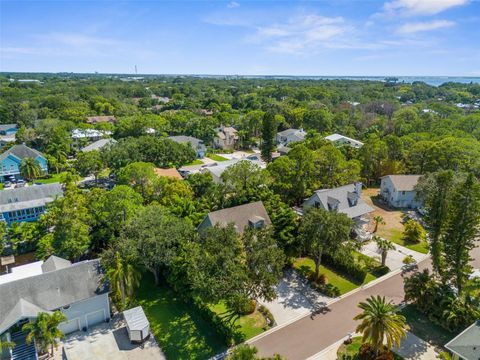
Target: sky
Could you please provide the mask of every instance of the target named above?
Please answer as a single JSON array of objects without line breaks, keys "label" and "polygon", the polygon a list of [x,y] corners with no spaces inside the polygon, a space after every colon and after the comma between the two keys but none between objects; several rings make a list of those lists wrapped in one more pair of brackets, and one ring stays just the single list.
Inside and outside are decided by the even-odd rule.
[{"label": "sky", "polygon": [[63,1],[10,1],[0,0],[0,71],[37,72],[134,73],[136,65],[139,74],[208,74],[253,75],[408,76],[480,76],[480,0],[394,0],[372,1],[323,0],[315,1],[245,1],[241,0],[213,1]]}]

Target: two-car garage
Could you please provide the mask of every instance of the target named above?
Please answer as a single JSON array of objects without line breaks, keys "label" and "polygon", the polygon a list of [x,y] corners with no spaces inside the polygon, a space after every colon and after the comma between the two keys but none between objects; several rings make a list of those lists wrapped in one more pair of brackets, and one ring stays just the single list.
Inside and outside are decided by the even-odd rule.
[{"label": "two-car garage", "polygon": [[88,329],[90,327],[105,321],[106,317],[105,310],[101,308],[100,310],[88,313],[83,316],[68,320],[68,321],[64,322],[59,325],[60,330],[65,334],[68,334],[73,332],[78,331],[83,329],[81,324],[84,324],[84,327]]}]

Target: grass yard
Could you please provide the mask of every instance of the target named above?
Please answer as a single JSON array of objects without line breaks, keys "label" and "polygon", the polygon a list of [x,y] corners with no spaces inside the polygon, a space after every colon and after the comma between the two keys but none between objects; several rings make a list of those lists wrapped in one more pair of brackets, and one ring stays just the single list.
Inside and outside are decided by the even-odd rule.
[{"label": "grass yard", "polygon": [[59,174],[55,174],[53,173],[48,175],[48,177],[39,179],[37,179],[33,182],[38,183],[46,184],[60,182],[64,180],[64,175],[65,177],[66,172],[60,172]]},{"label": "grass yard", "polygon": [[[362,344],[362,338],[359,336],[352,339],[352,343],[347,345],[343,344],[340,346],[337,352],[337,358],[340,360],[347,360],[347,359],[351,360],[358,359],[358,353]],[[397,354],[393,353],[393,356],[394,360],[402,360],[403,358]]]},{"label": "grass yard", "polygon": [[417,310],[416,306],[409,304],[399,312],[407,319],[407,322],[410,327],[410,331],[417,336],[435,346],[442,347],[453,338],[457,334],[450,333],[450,332],[431,322],[424,314]]},{"label": "grass yard", "polygon": [[[320,274],[325,274],[327,278],[329,283],[337,287],[340,291],[342,295],[358,287],[368,283],[376,278],[372,273],[368,273],[363,283],[359,284],[352,281],[346,277],[322,265],[321,264],[320,270]],[[301,275],[308,278],[310,274],[315,271],[315,265],[313,260],[309,258],[298,258],[294,263],[294,268],[298,270]]]},{"label": "grass yard", "polygon": [[143,308],[150,322],[151,329],[155,337],[168,359],[206,359],[226,349],[225,343],[223,343],[213,327],[196,313],[193,307],[186,303],[171,289],[165,286],[157,287],[154,285],[153,276],[147,273],[143,277],[140,287],[137,292],[137,299],[139,303]]},{"label": "grass yard", "polygon": [[[236,339],[236,343],[239,343],[249,339],[263,332],[267,329],[267,324],[265,318],[256,310],[254,313],[247,315],[236,317],[233,323],[233,326],[238,329],[242,336]],[[227,310],[223,302],[211,307],[211,309],[217,314],[222,317],[223,314],[227,315]]]},{"label": "grass yard", "polygon": [[199,159],[197,159],[193,160],[193,161],[189,163],[184,165],[185,166],[198,165],[202,165],[203,163],[203,161]]},{"label": "grass yard", "polygon": [[228,159],[222,156],[215,154],[208,154],[205,156],[211,159],[211,160],[219,162],[225,161],[229,160]]},{"label": "grass yard", "polygon": [[379,236],[381,236],[388,239],[397,244],[405,247],[411,250],[413,250],[424,254],[428,253],[429,249],[428,241],[424,240],[419,243],[409,242],[411,241],[405,241],[403,238],[403,233],[402,231],[394,230],[396,231],[392,230],[386,236],[382,235]]}]

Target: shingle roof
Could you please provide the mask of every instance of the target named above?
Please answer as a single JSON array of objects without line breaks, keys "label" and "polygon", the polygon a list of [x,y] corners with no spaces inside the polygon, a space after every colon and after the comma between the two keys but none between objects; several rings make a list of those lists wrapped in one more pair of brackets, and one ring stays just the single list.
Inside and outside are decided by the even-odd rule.
[{"label": "shingle roof", "polygon": [[82,152],[87,152],[95,150],[99,150],[106,146],[112,145],[116,143],[117,141],[111,138],[107,138],[109,139],[101,139],[90,144],[81,149]]},{"label": "shingle roof", "polygon": [[457,355],[464,359],[469,360],[476,360],[480,359],[480,319],[473,324],[445,345],[445,347]]},{"label": "shingle roof", "polygon": [[355,218],[374,211],[374,209],[364,202],[362,198],[355,193],[355,183],[331,189],[324,189],[315,191],[315,192],[309,200],[313,198],[322,205],[323,209],[329,210],[329,205],[336,206],[339,213],[344,213],[350,218]]},{"label": "shingle roof", "polygon": [[149,326],[149,323],[141,306],[137,306],[137,307],[126,310],[123,313],[126,323],[127,327],[128,325],[129,330],[142,330]]},{"label": "shingle roof", "polygon": [[[23,309],[31,310],[37,309],[42,309],[51,311],[91,297],[109,292],[108,284],[103,282],[103,273],[100,265],[100,261],[97,259],[72,264],[71,266],[29,277],[5,283],[0,285],[0,334],[13,324],[7,322],[22,314]],[[24,309],[18,307],[19,302],[23,299]]]},{"label": "shingle roof", "polygon": [[413,191],[421,175],[388,175],[384,177],[390,178],[394,186],[397,191]]},{"label": "shingle roof", "polygon": [[101,122],[112,122],[116,121],[116,120],[115,116],[93,116],[91,117],[87,117],[87,122],[93,124]]},{"label": "shingle roof", "polygon": [[264,167],[264,165],[261,161],[255,160],[247,157],[245,158],[228,160],[220,162],[217,163],[217,165],[209,166],[207,166],[202,169],[203,171],[207,171],[211,173],[215,176],[219,178],[220,178],[223,172],[229,167],[236,164],[241,161],[249,161],[261,167]]},{"label": "shingle roof", "polygon": [[178,143],[190,143],[193,148],[196,149],[203,145],[203,141],[197,138],[189,136],[179,135],[181,136],[171,136],[167,138]]},{"label": "shingle roof", "polygon": [[63,190],[60,183],[52,183],[50,184],[37,185],[5,190],[0,191],[0,212],[24,209],[44,205],[48,202],[52,201],[58,197],[63,195]]},{"label": "shingle roof", "polygon": [[262,202],[260,201],[251,203],[225,209],[224,209],[209,213],[207,216],[199,226],[199,230],[217,225],[224,226],[234,222],[238,233],[243,233],[245,227],[249,226],[249,221],[258,221],[259,219],[263,219],[265,225],[271,225],[271,221],[267,212]]},{"label": "shingle roof", "polygon": [[155,168],[155,172],[157,176],[169,177],[174,178],[179,180],[183,180],[183,178],[179,172],[174,168],[167,169]]},{"label": "shingle roof", "polygon": [[23,144],[18,144],[13,146],[9,149],[0,155],[0,161],[1,161],[8,157],[10,154],[16,157],[21,160],[27,157],[35,158],[39,156],[43,156],[40,152],[34,149],[30,148]]},{"label": "shingle roof", "polygon": [[351,143],[351,144],[355,144],[362,147],[363,143],[359,141],[346,136],[339,134],[335,133],[325,137],[325,139],[334,142],[340,140],[345,140]]}]

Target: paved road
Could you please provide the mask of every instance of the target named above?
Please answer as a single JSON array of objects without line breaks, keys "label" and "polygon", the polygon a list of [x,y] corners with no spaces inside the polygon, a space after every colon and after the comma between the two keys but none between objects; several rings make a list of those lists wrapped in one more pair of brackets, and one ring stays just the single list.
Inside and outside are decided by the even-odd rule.
[{"label": "paved road", "polygon": [[[403,274],[397,274],[383,281],[348,296],[330,305],[327,310],[322,313],[310,315],[255,340],[251,344],[257,347],[261,356],[271,356],[276,352],[290,360],[303,360],[318,353],[345,336],[349,333],[354,331],[357,325],[353,318],[359,311],[357,304],[372,295],[382,295],[397,304],[403,301],[404,294],[403,287]],[[427,259],[419,263],[419,269],[427,268],[431,260]]]}]

